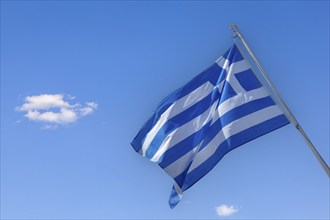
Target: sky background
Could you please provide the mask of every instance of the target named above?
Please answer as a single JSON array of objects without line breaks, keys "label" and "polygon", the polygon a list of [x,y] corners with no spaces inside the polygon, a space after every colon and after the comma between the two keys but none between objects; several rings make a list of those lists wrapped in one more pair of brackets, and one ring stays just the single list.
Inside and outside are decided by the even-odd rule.
[{"label": "sky background", "polygon": [[[167,204],[173,181],[161,168],[137,154],[129,144],[158,104],[164,97],[208,67],[232,45],[233,39],[229,24],[236,23],[282,96],[326,162],[330,164],[329,141],[329,1],[202,1],[167,2],[67,1],[1,1],[1,219],[12,219],[207,219],[329,219],[329,179],[299,134],[292,125],[288,125],[240,147],[226,155],[211,172],[186,192],[180,204],[172,211]],[[55,99],[52,105],[39,102],[42,97]],[[41,115],[48,109],[54,114]],[[221,216],[226,210],[231,216]]]}]

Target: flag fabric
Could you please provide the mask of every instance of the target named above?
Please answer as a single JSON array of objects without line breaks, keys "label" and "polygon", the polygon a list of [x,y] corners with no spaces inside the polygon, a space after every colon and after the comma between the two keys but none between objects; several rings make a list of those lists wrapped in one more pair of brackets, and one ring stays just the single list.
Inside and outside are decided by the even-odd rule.
[{"label": "flag fabric", "polygon": [[169,204],[171,208],[175,207],[181,199],[184,191],[191,187],[214,167],[226,153],[245,143],[290,123],[279,106],[275,103],[267,89],[262,84],[251,69],[248,62],[242,55],[235,44],[211,66],[186,84],[165,98],[159,105],[152,116],[144,125],[132,142],[132,146],[138,153],[152,161],[158,163],[175,181],[170,195]]}]

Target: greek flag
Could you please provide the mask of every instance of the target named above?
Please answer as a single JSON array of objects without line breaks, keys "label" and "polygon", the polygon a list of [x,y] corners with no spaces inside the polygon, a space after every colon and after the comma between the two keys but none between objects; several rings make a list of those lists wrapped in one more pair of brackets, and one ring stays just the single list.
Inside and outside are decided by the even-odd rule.
[{"label": "greek flag", "polygon": [[170,175],[175,180],[170,197],[169,202],[171,208],[175,207],[181,199],[184,191],[188,189],[210,171],[221,159],[225,154],[239,146],[260,136],[290,123],[287,118],[271,97],[269,92],[260,82],[250,68],[249,63],[243,57],[235,44],[211,66],[182,87],[178,89],[168,96],[161,102],[152,116],[144,125],[132,142],[134,149],[143,156],[156,163]]}]

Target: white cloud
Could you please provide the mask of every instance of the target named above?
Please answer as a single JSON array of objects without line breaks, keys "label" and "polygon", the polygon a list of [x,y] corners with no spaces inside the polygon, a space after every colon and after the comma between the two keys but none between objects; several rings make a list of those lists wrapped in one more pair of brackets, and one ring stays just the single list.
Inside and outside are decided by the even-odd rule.
[{"label": "white cloud", "polygon": [[47,124],[43,126],[40,128],[47,130],[55,129],[59,126],[57,125],[51,125]]},{"label": "white cloud", "polygon": [[232,205],[228,205],[225,204],[215,207],[216,211],[219,216],[230,216],[236,213],[237,211],[238,213],[238,208],[236,208]]},{"label": "white cloud", "polygon": [[92,102],[88,102],[87,104],[86,102],[86,107],[81,108],[80,110],[80,114],[84,116],[90,114],[96,109],[97,109],[98,105],[96,103]]},{"label": "white cloud", "polygon": [[69,103],[64,101],[63,98],[63,94],[57,94],[53,95],[45,94],[40,94],[42,95],[34,96],[29,96],[25,98],[25,102],[22,106],[17,108],[17,110],[23,111],[36,110],[46,110],[52,108],[66,108],[70,107]]},{"label": "white cloud", "polygon": [[[47,124],[42,128],[48,129],[58,127],[55,125],[61,125],[73,123],[82,117],[92,113],[97,109],[97,104],[94,102],[87,102],[84,106],[79,103],[70,103],[64,100],[64,94],[40,94],[42,95],[31,96],[25,97],[25,102],[22,106],[16,107],[16,110],[19,111],[25,112],[25,117],[32,121],[42,122]],[[69,95],[66,98],[72,101],[76,97]]]}]

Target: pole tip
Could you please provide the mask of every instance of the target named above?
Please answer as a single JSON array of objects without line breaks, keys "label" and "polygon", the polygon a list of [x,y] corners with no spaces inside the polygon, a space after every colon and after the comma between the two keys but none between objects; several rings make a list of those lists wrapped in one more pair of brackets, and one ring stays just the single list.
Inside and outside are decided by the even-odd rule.
[{"label": "pole tip", "polygon": [[230,24],[229,26],[232,31],[233,31],[233,35],[234,39],[238,36],[237,32],[238,34],[238,28],[236,24]]},{"label": "pole tip", "polygon": [[238,28],[236,24],[230,24],[229,26],[234,32],[238,31]]}]

